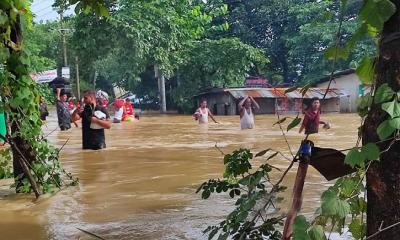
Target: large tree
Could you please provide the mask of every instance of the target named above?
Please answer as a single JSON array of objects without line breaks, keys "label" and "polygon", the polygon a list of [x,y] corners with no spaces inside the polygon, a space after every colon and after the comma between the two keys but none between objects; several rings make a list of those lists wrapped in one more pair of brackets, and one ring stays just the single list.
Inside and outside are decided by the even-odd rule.
[{"label": "large tree", "polygon": [[[310,81],[320,78],[328,72],[330,63],[324,59],[324,52],[331,44],[336,35],[341,16],[340,1],[324,0],[320,1],[306,0],[294,0],[284,1],[274,0],[270,1],[254,0],[243,1],[229,0],[212,0],[212,4],[228,4],[229,14],[225,17],[230,26],[229,31],[221,34],[225,36],[238,37],[245,43],[264,50],[265,54],[271,61],[269,68],[269,77],[276,82],[281,80],[287,83]],[[359,25],[356,17],[362,1],[356,0],[348,2],[343,18],[341,35],[343,43]],[[352,49],[351,54],[352,58],[340,62],[336,65],[338,69],[346,69],[350,67],[355,67],[355,63],[367,52],[373,50],[372,44],[366,42],[362,48]]]},{"label": "large tree", "polygon": [[[381,102],[392,101],[394,107],[398,108],[399,103],[398,95],[394,96],[394,92],[400,92],[400,40],[399,36],[400,28],[400,0],[391,0],[397,7],[396,13],[385,23],[381,36],[379,54],[376,63],[376,87],[378,90],[376,93],[374,104],[365,122],[363,130],[363,144],[369,143],[380,142],[380,147],[383,152],[380,157],[380,161],[372,163],[367,174],[367,191],[368,195],[367,224],[368,228],[367,235],[378,233],[373,239],[377,239],[394,240],[399,238],[400,234],[400,228],[396,226],[379,233],[382,229],[400,222],[400,206],[399,202],[400,196],[400,146],[398,131],[391,127],[393,124],[386,126],[385,122],[390,121],[394,123],[399,120]],[[385,90],[386,94],[382,96],[381,91]],[[385,140],[389,136],[396,137]],[[399,128],[398,124],[393,126]],[[384,126],[387,130],[382,129]],[[383,133],[388,131],[388,134]],[[381,142],[382,139],[386,141]]]},{"label": "large tree", "polygon": [[[187,103],[193,95],[197,94],[201,87],[220,86],[234,86],[241,85],[246,75],[255,64],[259,51],[237,40],[230,40],[222,41],[221,37],[214,40],[208,40],[209,34],[228,29],[227,23],[210,24],[213,18],[226,14],[226,5],[221,5],[207,8],[199,3],[188,1],[173,2],[169,1],[120,1],[107,19],[99,19],[92,16],[79,16],[76,20],[74,37],[75,47],[81,58],[85,58],[85,65],[91,67],[83,70],[89,75],[95,71],[106,80],[133,91],[143,97],[156,98],[157,86],[154,76],[153,66],[158,65],[167,79],[167,94],[173,102],[181,107]],[[209,74],[215,80],[199,83],[199,79],[210,78]],[[235,64],[230,65],[226,64],[230,56]],[[240,52],[240,56],[234,52],[236,48]],[[192,68],[196,68],[196,74],[192,74]],[[195,76],[191,80],[188,76]],[[218,74],[212,74],[213,70]],[[183,97],[181,93],[185,93]]]}]

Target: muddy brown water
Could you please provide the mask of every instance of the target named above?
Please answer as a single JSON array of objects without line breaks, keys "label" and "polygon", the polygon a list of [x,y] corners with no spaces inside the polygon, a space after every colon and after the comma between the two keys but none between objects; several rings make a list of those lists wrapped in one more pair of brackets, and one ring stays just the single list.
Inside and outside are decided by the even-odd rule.
[{"label": "muddy brown water", "polygon": [[[279,149],[289,157],[290,153],[278,126],[272,126],[277,119],[272,115],[256,116],[256,129],[240,131],[238,116],[217,117],[221,124],[211,124],[207,127],[199,126],[190,116],[155,115],[142,117],[139,123],[114,124],[111,130],[106,131],[107,149],[99,151],[81,151],[81,128],[74,128],[67,132],[51,131],[57,127],[55,120],[52,116],[42,130],[46,133],[50,133],[49,139],[53,144],[60,146],[69,139],[61,155],[63,166],[81,180],[78,187],[70,187],[52,196],[45,196],[36,202],[32,201],[33,196],[15,195],[6,186],[8,182],[3,180],[0,190],[0,239],[92,239],[76,228],[88,230],[108,239],[207,239],[201,232],[209,225],[218,223],[232,208],[233,201],[227,196],[216,196],[204,201],[194,190],[206,179],[222,177],[223,165],[221,153],[214,147],[216,143],[224,153],[228,153],[235,149],[242,147],[250,148],[254,153],[267,148]],[[323,115],[322,119],[331,121],[332,129],[323,131],[311,138],[318,146],[342,149],[354,146],[360,121],[356,114],[335,114]],[[306,181],[302,213],[311,217],[318,206],[321,192],[333,183],[323,179],[316,170],[310,168]],[[292,186],[296,171],[296,166],[289,173],[284,182],[289,188],[284,195],[286,199],[279,207],[284,210],[289,206]],[[303,136],[297,133],[297,128],[286,135],[295,152]],[[284,169],[290,164],[286,159],[277,158],[272,161],[274,166]],[[277,180],[281,173],[276,173],[271,176]],[[263,158],[254,163],[261,164]]]}]

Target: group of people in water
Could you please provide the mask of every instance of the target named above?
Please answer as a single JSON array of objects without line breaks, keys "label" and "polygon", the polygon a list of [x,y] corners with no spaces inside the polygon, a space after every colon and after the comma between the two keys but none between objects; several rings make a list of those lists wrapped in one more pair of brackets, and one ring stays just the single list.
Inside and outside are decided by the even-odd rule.
[{"label": "group of people in water", "polygon": [[[94,91],[89,90],[84,92],[82,102],[79,102],[75,105],[67,101],[67,94],[63,93],[61,89],[57,89],[56,96],[57,101],[56,104],[59,128],[63,131],[70,129],[72,123],[78,126],[76,122],[82,119],[82,143],[83,149],[90,149],[94,150],[106,148],[104,129],[110,129],[112,124],[115,123],[138,121],[138,115],[135,115],[133,106],[129,98],[124,99],[117,99],[109,105],[114,111],[114,115],[112,121],[107,109],[107,100]],[[320,120],[320,102],[318,98],[312,98],[305,111],[305,115],[298,133],[312,134],[318,133],[319,125],[323,124],[324,128],[330,128],[330,124]],[[251,96],[247,96],[239,101],[238,107],[241,129],[251,129],[255,128],[255,122],[254,118],[255,114],[260,108],[256,100]],[[215,123],[219,123],[207,106],[207,102],[205,99],[200,102],[200,106],[193,115],[194,119],[201,124],[208,124],[210,117]],[[48,110],[43,97],[41,97],[39,106],[41,119],[45,120],[48,115]]]},{"label": "group of people in water", "polygon": [[[107,110],[108,100],[102,95],[93,91],[85,91],[83,95],[83,99],[75,104],[71,100],[69,101],[66,93],[61,90],[63,89],[56,88],[56,108],[59,127],[61,131],[65,131],[71,128],[71,124],[75,124],[78,128],[77,121],[82,120],[82,143],[83,149],[90,149],[94,150],[101,149],[106,147],[105,140],[104,129],[110,129],[112,123],[131,122],[136,122],[139,120],[139,116],[134,113],[134,108],[129,98],[124,99],[116,99],[113,103],[109,105],[114,111],[114,118],[112,122]],[[39,103],[40,117],[44,122],[49,114],[45,100],[42,96]]]},{"label": "group of people in water", "polygon": [[[330,129],[330,123],[322,121],[320,119],[321,110],[320,112],[320,102],[319,98],[312,98],[309,103],[305,111],[305,115],[303,121],[299,130],[299,134],[305,131],[305,134],[311,134],[318,133],[319,129],[319,125],[322,124],[325,129]],[[260,107],[253,97],[249,96],[246,96],[239,102],[238,107],[240,118],[240,123],[241,129],[253,129],[255,126],[254,116],[256,111],[260,109]],[[194,119],[200,123],[198,124],[208,124],[209,117],[216,123],[218,123],[214,116],[210,110],[207,106],[207,102],[204,98],[200,103],[200,107],[197,109],[193,115]]]}]

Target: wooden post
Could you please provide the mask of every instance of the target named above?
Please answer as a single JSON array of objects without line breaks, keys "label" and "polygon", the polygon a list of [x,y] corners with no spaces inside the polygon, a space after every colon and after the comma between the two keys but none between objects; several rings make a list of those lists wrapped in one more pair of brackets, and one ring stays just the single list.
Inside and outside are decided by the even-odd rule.
[{"label": "wooden post", "polygon": [[284,228],[282,240],[290,240],[292,235],[292,226],[297,215],[301,208],[302,202],[302,195],[305,179],[307,174],[308,166],[310,161],[310,157],[309,156],[305,156],[300,158],[300,161],[294,185],[293,192],[293,196],[292,205],[287,217]]}]

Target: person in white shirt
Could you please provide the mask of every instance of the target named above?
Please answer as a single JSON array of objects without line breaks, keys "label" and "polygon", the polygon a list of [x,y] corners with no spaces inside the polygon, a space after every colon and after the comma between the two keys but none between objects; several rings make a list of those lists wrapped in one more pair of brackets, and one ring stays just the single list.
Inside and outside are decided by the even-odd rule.
[{"label": "person in white shirt", "polygon": [[254,110],[256,110],[260,109],[259,105],[258,104],[254,99],[255,98],[251,97],[247,96],[239,102],[238,106],[240,115],[240,119],[241,129],[252,129],[255,127],[254,120]]},{"label": "person in white shirt", "polygon": [[209,117],[216,123],[218,123],[211,112],[207,107],[207,101],[205,100],[201,100],[200,106],[193,115],[194,119],[200,123],[198,124],[208,124],[208,117]]}]

